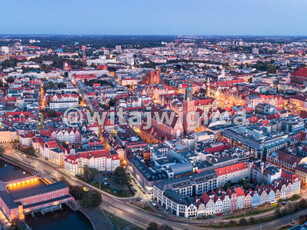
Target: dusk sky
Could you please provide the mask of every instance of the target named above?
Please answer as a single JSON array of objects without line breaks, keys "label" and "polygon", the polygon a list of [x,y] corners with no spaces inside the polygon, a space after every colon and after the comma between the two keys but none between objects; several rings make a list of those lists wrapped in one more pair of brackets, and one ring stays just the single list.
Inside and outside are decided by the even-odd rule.
[{"label": "dusk sky", "polygon": [[307,1],[303,0],[1,0],[0,34],[91,34],[114,35],[176,35],[180,34],[187,35],[307,35]]}]

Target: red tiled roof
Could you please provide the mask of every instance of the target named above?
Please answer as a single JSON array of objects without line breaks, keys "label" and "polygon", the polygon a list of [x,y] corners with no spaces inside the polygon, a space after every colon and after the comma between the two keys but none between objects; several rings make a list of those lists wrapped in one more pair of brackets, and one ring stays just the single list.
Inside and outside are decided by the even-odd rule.
[{"label": "red tiled roof", "polygon": [[291,75],[303,77],[307,77],[307,68],[303,67],[300,67],[297,71],[293,71],[291,74]]},{"label": "red tiled roof", "polygon": [[283,178],[290,179],[292,184],[293,183],[294,183],[296,178],[300,179],[299,178],[296,174],[289,172],[285,170],[282,170],[282,172],[281,177]]},{"label": "red tiled roof", "polygon": [[236,194],[239,196],[244,196],[245,195],[243,190],[242,187],[237,187],[236,190]]},{"label": "red tiled roof", "polygon": [[240,163],[235,164],[220,168],[215,169],[215,173],[216,172],[218,176],[223,175],[245,169],[248,167],[246,163],[244,162]]},{"label": "red tiled roof", "polygon": [[53,140],[48,142],[47,143],[47,144],[50,149],[58,147],[58,145],[55,140]]}]

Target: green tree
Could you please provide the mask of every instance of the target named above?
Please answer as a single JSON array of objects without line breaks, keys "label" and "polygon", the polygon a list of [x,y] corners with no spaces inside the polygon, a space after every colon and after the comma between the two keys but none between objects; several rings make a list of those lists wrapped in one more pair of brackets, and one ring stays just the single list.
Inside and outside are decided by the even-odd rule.
[{"label": "green tree", "polygon": [[237,224],[236,221],[232,220],[230,221],[229,222],[230,227],[231,226],[235,226]]},{"label": "green tree", "polygon": [[47,84],[44,84],[43,88],[46,92],[47,89],[55,89],[55,85],[54,82],[49,81]]},{"label": "green tree", "polygon": [[83,187],[77,186],[71,186],[69,190],[70,194],[77,200],[79,200],[83,199],[83,196],[84,198],[86,192],[81,188]]},{"label": "green tree", "polygon": [[247,180],[244,178],[243,178],[237,183],[240,185],[246,190],[250,189],[251,187],[252,189],[252,185],[249,180]]},{"label": "green tree", "polygon": [[48,116],[51,117],[57,117],[57,114],[55,110],[49,110],[48,112]]},{"label": "green tree", "polygon": [[299,217],[298,221],[300,225],[303,225],[307,220],[307,215],[303,215],[299,216]]},{"label": "green tree", "polygon": [[253,224],[255,223],[255,218],[254,217],[250,217],[249,220],[250,223]]},{"label": "green tree", "polygon": [[7,78],[7,82],[9,83],[13,83],[15,80],[15,78],[11,76]]},{"label": "green tree", "polygon": [[245,218],[241,218],[239,221],[240,225],[244,226],[245,224],[246,226],[247,222]]},{"label": "green tree", "polygon": [[86,192],[84,196],[80,202],[81,205],[86,208],[95,208],[99,207],[102,202],[102,198],[100,193],[95,190],[88,190],[90,191]]},{"label": "green tree", "polygon": [[59,89],[64,88],[66,88],[66,84],[62,82],[60,83],[58,83],[57,86]]},{"label": "green tree", "polygon": [[61,141],[61,145],[65,148],[69,147],[68,146],[68,144],[67,143],[63,141],[62,143]]},{"label": "green tree", "polygon": [[116,168],[114,174],[114,178],[117,183],[125,184],[128,183],[129,179],[128,175],[126,173],[125,169],[122,167],[120,166]]},{"label": "green tree", "polygon": [[85,165],[83,171],[83,177],[85,181],[85,182],[89,183],[91,180],[90,172],[89,167]]},{"label": "green tree", "polygon": [[277,208],[275,211],[275,215],[278,217],[282,216],[282,214],[280,210],[280,208]]},{"label": "green tree", "polygon": [[304,209],[307,208],[307,203],[306,199],[301,199],[298,203],[300,209]]},{"label": "green tree", "polygon": [[6,150],[2,147],[0,147],[0,155],[2,155],[5,151]]},{"label": "green tree", "polygon": [[99,174],[99,170],[95,168],[89,168],[89,171],[91,179],[94,179],[97,174]]},{"label": "green tree", "polygon": [[158,228],[160,230],[173,230],[173,228],[167,225],[163,225]]},{"label": "green tree", "polygon": [[225,190],[232,185],[232,182],[230,180],[228,181],[223,185],[223,189]]},{"label": "green tree", "polygon": [[158,224],[154,222],[153,222],[149,223],[149,224],[147,228],[147,230],[158,230]]}]

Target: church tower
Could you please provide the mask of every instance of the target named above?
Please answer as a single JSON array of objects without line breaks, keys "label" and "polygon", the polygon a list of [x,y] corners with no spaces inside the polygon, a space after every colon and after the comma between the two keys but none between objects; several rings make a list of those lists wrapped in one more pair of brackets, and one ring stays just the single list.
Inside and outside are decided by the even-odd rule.
[{"label": "church tower", "polygon": [[186,88],[185,98],[183,101],[183,125],[185,134],[189,134],[193,132],[195,128],[195,121],[194,122],[189,122],[188,119],[193,121],[195,118],[195,116],[189,116],[188,118],[188,113],[194,111],[195,111],[195,107],[193,97],[193,90],[190,86]]},{"label": "church tower", "polygon": [[210,80],[211,79],[207,78],[207,97],[210,97],[210,89],[211,91],[210,86]]}]

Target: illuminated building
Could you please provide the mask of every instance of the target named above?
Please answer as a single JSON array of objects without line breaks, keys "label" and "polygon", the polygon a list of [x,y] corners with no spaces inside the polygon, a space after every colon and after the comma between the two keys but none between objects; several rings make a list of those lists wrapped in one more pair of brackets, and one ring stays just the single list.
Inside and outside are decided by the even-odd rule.
[{"label": "illuminated building", "polygon": [[[185,134],[188,134],[193,132],[195,128],[195,116],[189,116],[189,113],[195,111],[195,109],[192,92],[193,92],[191,87],[188,87],[186,90],[185,98],[183,102],[183,125]],[[187,122],[190,120],[191,120],[191,122]],[[194,119],[194,123],[193,121]]]},{"label": "illuminated building", "polygon": [[151,71],[147,73],[146,74],[143,79],[143,82],[146,84],[160,84],[160,71],[158,70],[155,71],[157,72]]},{"label": "illuminated building", "polygon": [[7,220],[11,222],[15,218],[23,220],[25,214],[40,212],[44,213],[56,209],[61,208],[61,204],[69,202],[74,202],[74,198],[70,195],[68,186],[64,182],[52,183],[44,178],[40,178],[18,168],[6,162],[0,162],[5,164],[5,168],[2,168],[0,179],[0,208]]}]

